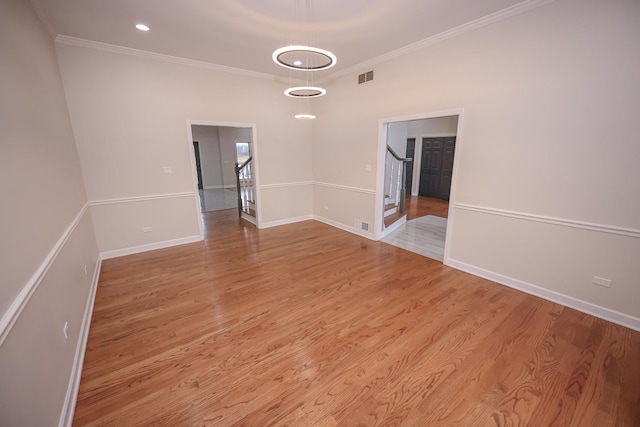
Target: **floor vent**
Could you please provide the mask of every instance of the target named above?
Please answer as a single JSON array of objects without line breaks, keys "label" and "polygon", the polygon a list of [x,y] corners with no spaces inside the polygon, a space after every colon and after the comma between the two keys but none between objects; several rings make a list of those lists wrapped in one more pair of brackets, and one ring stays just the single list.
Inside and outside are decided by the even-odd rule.
[{"label": "floor vent", "polygon": [[359,75],[358,78],[358,84],[361,84],[373,80],[374,72],[372,71],[370,71]]},{"label": "floor vent", "polygon": [[369,230],[369,224],[359,219],[356,219],[355,222],[355,227],[356,231],[361,231],[368,232]]}]

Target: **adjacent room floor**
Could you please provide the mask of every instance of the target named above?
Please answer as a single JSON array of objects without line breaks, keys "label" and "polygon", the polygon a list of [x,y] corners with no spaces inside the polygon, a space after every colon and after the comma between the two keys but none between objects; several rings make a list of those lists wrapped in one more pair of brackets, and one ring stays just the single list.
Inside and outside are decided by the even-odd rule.
[{"label": "adjacent room floor", "polygon": [[384,242],[407,250],[442,262],[444,257],[444,250],[449,202],[444,200],[420,196],[408,196],[405,201],[405,209],[407,216],[407,222],[381,240]]},{"label": "adjacent room floor", "polygon": [[206,241],[103,261],[73,425],[145,426],[150,425],[264,426],[271,425],[312,426],[356,425],[477,426],[632,426],[637,423],[640,386],[640,333],[462,272],[425,257],[312,221],[260,230],[238,218],[235,210],[205,212]]},{"label": "adjacent room floor", "polygon": [[236,208],[238,207],[237,192],[231,189],[200,189],[199,192],[202,210],[204,212],[222,210]]}]

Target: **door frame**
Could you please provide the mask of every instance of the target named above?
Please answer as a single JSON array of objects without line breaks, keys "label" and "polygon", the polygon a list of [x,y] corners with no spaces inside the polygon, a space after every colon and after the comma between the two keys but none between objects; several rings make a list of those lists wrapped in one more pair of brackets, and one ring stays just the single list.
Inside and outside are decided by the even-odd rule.
[{"label": "door frame", "polygon": [[[204,183],[202,175],[201,164],[199,145],[199,141],[195,140],[193,141],[194,153],[194,158],[196,163],[197,185],[198,190],[204,189]],[[196,156],[196,147],[198,147],[197,154]]]},{"label": "door frame", "polygon": [[254,182],[256,194],[256,227],[261,229],[261,207],[262,205],[261,200],[259,168],[258,144],[256,128],[256,124],[250,123],[224,122],[196,120],[186,120],[187,130],[188,153],[190,160],[191,168],[192,184],[194,195],[197,221],[201,237],[204,238],[204,232],[201,217],[202,214],[199,194],[197,184],[197,175],[195,161],[195,154],[193,146],[193,142],[192,125],[210,126],[219,127],[251,128],[254,167],[255,171],[255,180]]},{"label": "door frame", "polygon": [[455,211],[454,206],[457,201],[457,185],[464,137],[463,133],[464,113],[464,107],[455,109],[439,111],[386,118],[379,120],[379,127],[377,177],[375,199],[374,232],[374,239],[379,240],[384,237],[384,219],[383,215],[384,203],[384,178],[388,125],[392,123],[416,120],[438,118],[450,116],[458,116],[458,120],[456,134],[456,144],[452,174],[450,199],[449,203],[447,227],[445,239],[445,243],[443,264],[449,265],[449,261],[451,252],[451,238],[455,225]]}]

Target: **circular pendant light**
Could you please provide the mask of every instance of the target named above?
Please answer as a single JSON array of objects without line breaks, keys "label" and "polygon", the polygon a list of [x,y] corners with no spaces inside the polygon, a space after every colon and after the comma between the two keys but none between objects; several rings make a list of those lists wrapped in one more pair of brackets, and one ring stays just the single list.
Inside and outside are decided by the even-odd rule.
[{"label": "circular pendant light", "polygon": [[284,94],[290,97],[297,98],[312,98],[322,96],[326,94],[326,90],[322,88],[318,87],[308,86],[301,86],[299,87],[292,87],[285,90]]},{"label": "circular pendant light", "polygon": [[332,67],[336,64],[337,60],[336,56],[329,51],[322,49],[313,47],[297,45],[293,45],[280,48],[273,52],[272,57],[275,63],[289,69],[305,71],[315,71],[324,70]]},{"label": "circular pendant light", "polygon": [[311,120],[316,118],[316,116],[311,114],[296,114],[294,117],[297,119]]}]

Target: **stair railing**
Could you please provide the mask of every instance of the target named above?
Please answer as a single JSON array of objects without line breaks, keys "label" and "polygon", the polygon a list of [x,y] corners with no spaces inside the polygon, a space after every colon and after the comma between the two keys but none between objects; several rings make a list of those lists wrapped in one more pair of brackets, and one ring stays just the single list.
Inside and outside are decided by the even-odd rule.
[{"label": "stair railing", "polygon": [[396,205],[399,205],[399,209],[400,213],[404,213],[405,209],[406,185],[406,164],[413,161],[413,159],[400,157],[391,147],[387,145],[386,167],[385,186],[385,194],[388,194],[391,199],[394,200]]},{"label": "stair railing", "polygon": [[235,169],[237,189],[238,211],[239,216],[242,217],[242,212],[249,213],[250,203],[255,200],[253,193],[254,191],[254,180],[252,162],[252,155],[248,159],[241,164],[235,162]]}]

